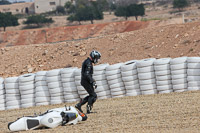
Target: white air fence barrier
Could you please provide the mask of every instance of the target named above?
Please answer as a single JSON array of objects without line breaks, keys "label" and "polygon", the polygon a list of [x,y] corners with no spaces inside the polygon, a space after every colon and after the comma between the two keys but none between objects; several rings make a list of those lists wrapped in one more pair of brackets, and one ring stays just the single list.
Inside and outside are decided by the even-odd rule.
[{"label": "white air fence barrier", "polygon": [[[200,90],[200,57],[179,57],[177,58],[161,58],[159,59],[151,58],[139,60],[131,60],[124,63],[118,63],[110,65],[108,64],[103,64],[95,65],[93,68],[94,72],[93,75],[98,87],[94,90],[97,94],[98,99],[103,99],[130,96],[144,95],[166,93],[176,92],[193,91]],[[87,91],[82,87],[81,83],[81,68],[73,67],[67,68],[55,69],[48,71],[41,71],[34,73],[30,73],[26,74],[16,77],[0,78],[0,110],[5,110],[23,108],[44,105],[56,104],[74,102],[80,101],[83,98],[88,95]]]}]

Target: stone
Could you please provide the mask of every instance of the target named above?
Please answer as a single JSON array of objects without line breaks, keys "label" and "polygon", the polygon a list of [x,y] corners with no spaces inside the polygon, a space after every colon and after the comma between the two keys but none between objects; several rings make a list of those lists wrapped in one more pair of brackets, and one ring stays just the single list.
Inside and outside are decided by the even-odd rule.
[{"label": "stone", "polygon": [[178,34],[174,37],[177,38],[179,37],[179,34]]},{"label": "stone", "polygon": [[31,65],[28,65],[25,67],[30,68],[31,68]]},{"label": "stone", "polygon": [[73,62],[77,62],[78,61],[75,57],[73,60]]},{"label": "stone", "polygon": [[174,48],[174,49],[178,47],[178,44],[175,44],[173,48]]},{"label": "stone", "polygon": [[72,55],[74,56],[78,56],[80,54],[77,52]]},{"label": "stone", "polygon": [[76,43],[75,46],[75,47],[79,47],[80,45],[80,43]]},{"label": "stone", "polygon": [[114,52],[115,51],[110,51],[109,54],[109,56],[112,56]]},{"label": "stone", "polygon": [[85,56],[87,53],[88,52],[82,51],[80,52],[80,56]]},{"label": "stone", "polygon": [[28,72],[30,73],[33,72],[33,68],[28,68]]},{"label": "stone", "polygon": [[185,32],[184,37],[188,37],[189,35],[190,34],[186,33]]},{"label": "stone", "polygon": [[46,55],[48,52],[48,50],[45,50],[42,55]]},{"label": "stone", "polygon": [[148,54],[148,57],[152,57],[152,54]]},{"label": "stone", "polygon": [[40,59],[35,60],[38,62],[43,61]]}]

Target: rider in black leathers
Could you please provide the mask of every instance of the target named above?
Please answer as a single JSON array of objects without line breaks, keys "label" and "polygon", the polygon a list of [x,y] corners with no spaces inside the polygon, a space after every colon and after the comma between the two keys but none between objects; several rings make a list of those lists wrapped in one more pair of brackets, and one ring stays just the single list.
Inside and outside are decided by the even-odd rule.
[{"label": "rider in black leathers", "polygon": [[93,74],[93,67],[92,63],[96,64],[101,57],[101,54],[97,51],[93,51],[90,53],[90,57],[89,57],[82,63],[81,80],[81,84],[85,89],[88,92],[89,96],[87,96],[77,104],[74,106],[81,112],[83,112],[81,108],[81,106],[88,102],[87,107],[87,113],[91,113],[91,112],[93,105],[97,98],[97,95],[94,90],[95,89],[97,88],[96,82],[93,78],[92,76]]}]

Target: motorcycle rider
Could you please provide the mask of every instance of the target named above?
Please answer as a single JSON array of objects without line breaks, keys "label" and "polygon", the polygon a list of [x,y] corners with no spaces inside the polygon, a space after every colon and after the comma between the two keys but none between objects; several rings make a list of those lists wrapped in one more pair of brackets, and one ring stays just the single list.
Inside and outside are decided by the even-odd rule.
[{"label": "motorcycle rider", "polygon": [[100,52],[94,50],[90,53],[90,57],[89,57],[85,60],[84,61],[82,64],[81,77],[81,84],[85,89],[88,92],[89,96],[87,96],[77,104],[74,106],[81,112],[83,112],[81,108],[81,106],[85,104],[86,103],[88,103],[86,107],[87,109],[87,113],[93,113],[91,112],[94,102],[95,102],[97,98],[97,94],[95,93],[94,89],[98,88],[97,87],[96,81],[94,80],[92,76],[93,74],[93,65],[92,63],[96,64],[100,60],[101,56]]}]

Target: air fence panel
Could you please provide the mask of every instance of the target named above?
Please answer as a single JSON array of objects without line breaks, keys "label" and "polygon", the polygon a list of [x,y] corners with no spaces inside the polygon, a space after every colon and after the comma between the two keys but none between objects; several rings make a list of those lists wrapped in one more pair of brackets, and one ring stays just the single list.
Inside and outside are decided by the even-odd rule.
[{"label": "air fence panel", "polygon": [[0,77],[0,110],[5,110],[5,92],[4,83],[4,79]]},{"label": "air fence panel", "polygon": [[95,91],[97,95],[98,99],[104,99],[111,98],[111,93],[106,77],[106,67],[110,65],[108,64],[99,64],[101,65],[97,65],[93,67],[94,71],[93,77],[95,80],[98,87],[97,86],[97,90],[96,88]]},{"label": "air fence panel", "polygon": [[156,78],[156,80],[157,90],[159,94],[162,93],[168,93],[173,92],[171,77],[170,64],[170,62],[171,58],[160,58],[162,59],[158,59],[154,61],[154,67]]},{"label": "air fence panel", "polygon": [[170,62],[171,75],[172,79],[172,83],[173,91],[176,92],[182,92],[187,91],[187,57],[179,57],[177,58],[171,59]]},{"label": "air fence panel", "polygon": [[47,82],[46,79],[46,75],[47,71],[40,71],[36,73],[35,76],[35,104],[36,106],[45,105],[49,105],[50,103],[50,95]]},{"label": "air fence panel", "polygon": [[136,64],[138,73],[138,77],[140,86],[141,93],[142,95],[157,94],[157,90],[155,77],[154,66],[153,67],[154,61],[157,59],[153,58],[149,58],[147,59],[139,60]]},{"label": "air fence panel", "polygon": [[189,91],[196,90],[200,90],[200,57],[188,57],[187,60],[187,75],[188,89]]},{"label": "air fence panel", "polygon": [[105,72],[107,81],[110,89],[112,99],[113,98],[117,97],[121,97],[125,96],[126,91],[125,88],[124,83],[122,79],[121,72],[121,65],[123,65],[123,63],[118,63],[116,64],[110,65],[106,67],[106,71]]},{"label": "air fence panel", "polygon": [[121,66],[121,71],[122,79],[124,83],[126,91],[126,94],[124,95],[129,96],[134,96],[141,95],[140,87],[138,77],[137,65],[136,67],[137,60],[132,60],[127,62],[126,62],[122,65]]},{"label": "air fence panel", "polygon": [[50,104],[59,104],[64,102],[62,82],[61,81],[61,72],[60,74],[61,69],[52,69],[54,70],[47,71],[46,78],[47,83],[50,95]]},{"label": "air fence panel", "polygon": [[63,89],[64,98],[64,102],[68,103],[69,102],[81,101],[80,100],[80,96],[79,96],[77,88],[75,82],[75,71],[79,68],[75,67],[71,67],[73,68],[67,68],[61,69],[61,78]]},{"label": "air fence panel", "polygon": [[21,108],[24,108],[31,107],[35,106],[35,74],[31,73],[27,73],[29,74],[26,74],[19,76],[18,80],[19,84],[19,90],[21,97]]},{"label": "air fence panel", "polygon": [[18,77],[7,77],[9,78],[5,78],[4,82],[5,86],[5,106],[6,110],[13,109],[17,109],[21,107],[21,96],[19,90],[19,84]]}]

